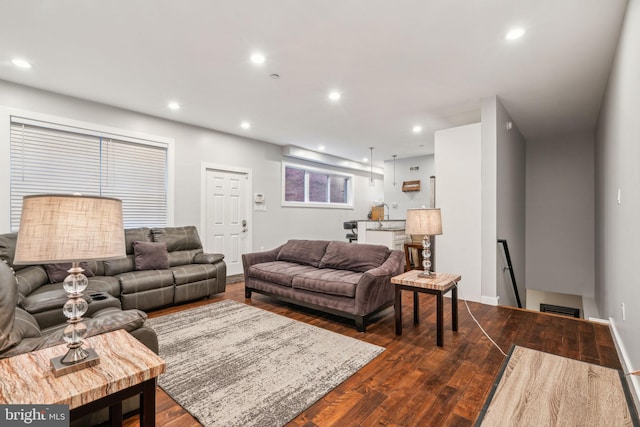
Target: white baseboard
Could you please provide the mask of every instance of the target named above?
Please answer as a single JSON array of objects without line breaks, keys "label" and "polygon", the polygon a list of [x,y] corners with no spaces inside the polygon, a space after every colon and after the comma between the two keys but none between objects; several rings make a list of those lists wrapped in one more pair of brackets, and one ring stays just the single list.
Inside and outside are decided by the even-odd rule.
[{"label": "white baseboard", "polygon": [[593,322],[605,324],[610,324],[609,320],[605,319],[603,319],[595,317],[588,317],[588,320]]},{"label": "white baseboard", "polygon": [[[616,328],[614,319],[610,316],[609,321],[609,326],[612,332],[615,345],[621,360],[623,372],[627,372],[635,370],[631,364],[626,349]],[[627,377],[636,407],[636,409],[640,409],[640,377],[631,375]]]},{"label": "white baseboard", "polygon": [[481,303],[484,304],[488,305],[497,306],[499,305],[499,296],[495,297],[493,297],[481,296]]}]

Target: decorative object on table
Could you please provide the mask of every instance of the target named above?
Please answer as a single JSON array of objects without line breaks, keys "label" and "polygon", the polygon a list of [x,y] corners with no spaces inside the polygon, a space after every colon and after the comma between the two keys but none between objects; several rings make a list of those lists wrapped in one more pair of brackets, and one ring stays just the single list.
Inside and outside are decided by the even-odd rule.
[{"label": "decorative object on table", "polygon": [[405,192],[416,192],[421,190],[420,180],[412,180],[410,181],[403,181],[402,191]]},{"label": "decorative object on table", "polygon": [[101,197],[73,195],[39,195],[24,197],[14,263],[19,264],[38,263],[43,264],[72,263],[64,282],[63,286],[69,297],[63,308],[63,313],[68,319],[68,324],[63,333],[69,349],[66,355],[50,360],[55,376],[63,375],[99,363],[99,357],[92,348],[84,349],[82,343],[87,331],[82,321],[82,317],[89,307],[83,295],[89,281],[83,273],[84,269],[80,267],[80,261],[116,259],[126,256],[121,201],[117,199]]},{"label": "decorative object on table", "polygon": [[431,277],[431,269],[431,243],[430,236],[442,234],[442,228],[441,213],[439,208],[431,209],[422,208],[420,209],[408,209],[406,221],[406,234],[413,235],[423,235],[422,246],[422,259],[423,272],[419,277]]}]

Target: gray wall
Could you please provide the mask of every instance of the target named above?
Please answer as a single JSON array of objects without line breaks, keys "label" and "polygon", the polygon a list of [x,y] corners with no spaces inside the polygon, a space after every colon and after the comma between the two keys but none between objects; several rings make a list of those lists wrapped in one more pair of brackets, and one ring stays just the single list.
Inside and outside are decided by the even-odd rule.
[{"label": "gray wall", "polygon": [[[640,286],[638,276],[638,259],[640,236],[640,65],[638,50],[640,43],[640,0],[630,0],[597,125],[596,138],[596,278],[595,288],[596,299],[601,315],[610,318],[614,332],[619,335],[623,356],[631,368],[640,369]],[[633,377],[636,390],[640,390],[640,377]],[[621,306],[624,302],[627,318],[623,320]],[[617,190],[621,190],[621,204],[617,203]]]},{"label": "gray wall", "polygon": [[[355,176],[355,210],[300,208],[284,208],[280,206],[281,194],[281,147],[276,145],[153,117],[117,108],[0,81],[0,110],[0,120],[8,120],[7,107],[136,132],[142,132],[175,140],[175,192],[174,225],[200,225],[201,206],[201,162],[211,163],[251,169],[253,177],[252,192],[264,192],[267,202],[267,212],[253,212],[253,249],[272,248],[290,238],[315,238],[345,240],[345,232],[342,227],[342,221],[366,218],[372,200],[381,198],[384,190],[382,180],[376,180],[376,187],[369,187],[367,172],[352,172]],[[9,188],[8,171],[9,136],[7,126],[3,126],[7,131],[0,134],[0,212],[7,213]],[[0,223],[0,233],[9,231],[7,214],[3,214]]]},{"label": "gray wall", "polygon": [[499,99],[493,96],[482,99],[481,105],[482,143],[481,157],[482,161],[481,171],[482,181],[482,217],[481,222],[482,232],[482,297],[484,303],[516,306],[515,295],[508,272],[502,271],[506,264],[503,248],[498,246],[497,239],[507,239],[514,269],[520,292],[521,300],[524,306],[525,235],[525,142],[514,122],[511,130],[507,129],[507,122],[512,121]]},{"label": "gray wall", "polygon": [[[525,166],[525,140],[503,106],[498,98],[496,104],[497,179],[496,200],[497,204],[496,215],[496,239],[507,239],[508,246],[522,306],[526,308],[525,265]],[[504,270],[508,265],[502,245],[497,245],[498,251],[497,258],[496,289],[500,305],[517,306],[515,294],[509,272]],[[512,125],[511,129],[506,128],[509,121]]]},{"label": "gray wall", "polygon": [[[406,219],[406,210],[410,208],[430,207],[430,177],[435,174],[434,155],[425,155],[416,157],[401,159],[396,159],[395,166],[395,186],[394,183],[394,167],[393,160],[388,160],[384,162],[384,200],[390,207],[390,219]],[[414,192],[402,192],[402,185],[403,181],[413,181],[420,180],[421,187],[420,191]],[[417,171],[412,171],[411,167],[420,167]],[[397,203],[397,207],[393,208],[393,203]]]},{"label": "gray wall", "polygon": [[588,133],[531,141],[527,145],[527,160],[526,201],[527,208],[526,231],[527,235],[526,254],[526,280],[527,288],[545,291],[590,297],[594,296],[595,255],[594,240],[594,136]]}]

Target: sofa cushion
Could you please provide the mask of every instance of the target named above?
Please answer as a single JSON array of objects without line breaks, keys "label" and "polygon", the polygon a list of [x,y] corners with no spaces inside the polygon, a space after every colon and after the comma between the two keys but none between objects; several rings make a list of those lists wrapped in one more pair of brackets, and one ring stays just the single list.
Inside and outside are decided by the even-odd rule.
[{"label": "sofa cushion", "polygon": [[[44,266],[48,276],[50,283],[58,283],[63,282],[68,275],[69,275],[68,271],[72,265],[71,263],[61,263],[57,264],[47,264]],[[79,266],[85,270],[83,274],[87,277],[91,277],[95,275],[93,271],[90,267],[87,262],[80,262]]]},{"label": "sofa cushion", "polygon": [[133,242],[134,250],[135,264],[136,270],[163,270],[169,268],[169,258],[167,250],[166,243],[162,242],[152,242],[136,241]]},{"label": "sofa cushion", "polygon": [[355,272],[347,270],[325,269],[315,269],[315,271],[303,273],[293,278],[292,283],[292,288],[333,295],[351,297],[355,297],[357,284],[364,273],[360,272]]},{"label": "sofa cushion", "polygon": [[26,267],[25,265],[13,265],[14,258],[17,239],[17,233],[9,233],[0,235],[0,259],[5,261],[16,271]]},{"label": "sofa cushion", "polygon": [[328,245],[325,253],[320,263],[320,268],[328,268],[365,272],[371,269],[376,268],[383,264],[388,257],[390,252],[387,246],[366,244],[357,244],[335,241],[331,241]]},{"label": "sofa cushion", "polygon": [[202,245],[197,230],[195,226],[186,226],[184,227],[175,227],[153,228],[152,230],[153,241],[158,242],[165,242],[169,252],[186,250],[201,249]]},{"label": "sofa cushion", "polygon": [[130,255],[134,254],[133,242],[138,241],[145,241],[152,242],[153,240],[150,228],[143,227],[139,228],[126,229],[124,230],[125,236],[125,242],[126,254]]},{"label": "sofa cushion", "polygon": [[127,255],[126,257],[104,261],[104,276],[114,276],[123,273],[133,271],[135,270],[135,263],[133,255]]},{"label": "sofa cushion", "polygon": [[[62,313],[62,307],[68,299],[68,294],[63,288],[61,284],[47,284],[40,287],[36,290],[25,297],[20,304],[23,309],[32,314],[35,314],[53,309],[59,309]],[[85,295],[82,296],[89,302],[90,298]]]},{"label": "sofa cushion", "polygon": [[159,289],[167,287],[172,287],[174,284],[173,271],[166,269],[168,270],[158,270],[136,271],[121,274],[117,276],[119,278],[121,286],[121,295],[127,294],[131,294],[144,291]]},{"label": "sofa cushion", "polygon": [[16,271],[16,277],[17,275],[19,297],[20,301],[43,285],[49,283],[49,279],[45,270],[42,266],[38,265],[36,266],[27,266],[20,270]]},{"label": "sofa cushion", "polygon": [[248,271],[250,277],[277,284],[289,287],[291,287],[294,276],[304,273],[312,273],[318,271],[315,267],[282,261],[274,261],[252,265]]},{"label": "sofa cushion", "polygon": [[184,265],[170,268],[173,273],[174,279],[176,285],[181,285],[213,278],[215,278],[217,274],[217,268],[210,264],[192,264],[188,265]]},{"label": "sofa cushion", "polygon": [[315,267],[319,266],[329,242],[330,241],[314,240],[290,240],[282,246],[276,258],[276,260],[308,265]]},{"label": "sofa cushion", "polygon": [[169,264],[171,267],[176,266],[185,265],[193,263],[194,257],[198,254],[202,253],[202,249],[195,249],[191,250],[184,250],[169,252],[168,256],[169,258]]}]

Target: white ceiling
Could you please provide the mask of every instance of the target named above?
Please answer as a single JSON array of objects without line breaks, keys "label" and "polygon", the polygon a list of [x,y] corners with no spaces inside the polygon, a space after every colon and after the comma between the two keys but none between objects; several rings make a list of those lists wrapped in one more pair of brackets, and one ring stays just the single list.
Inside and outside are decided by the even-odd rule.
[{"label": "white ceiling", "polygon": [[[10,81],[157,116],[283,145],[290,144],[316,150],[319,144],[326,145],[326,152],[358,161],[369,155],[369,146],[374,146],[375,161],[432,153],[434,130],[480,121],[480,99],[497,94],[527,140],[594,129],[627,0],[187,0],[0,0],[0,79]],[[513,26],[523,26],[527,32],[523,38],[508,43],[502,36]],[[19,70],[10,63],[15,56],[27,59],[34,65],[30,70]],[[257,67],[248,59],[253,51],[263,51],[267,62]],[[344,94],[339,103],[330,102],[326,95],[335,88]],[[183,106],[177,113],[166,108],[169,101],[177,101]],[[419,136],[410,131],[416,123],[425,129]],[[253,123],[249,131],[239,128],[243,119]],[[277,80],[270,78],[272,72],[281,75]]]}]

